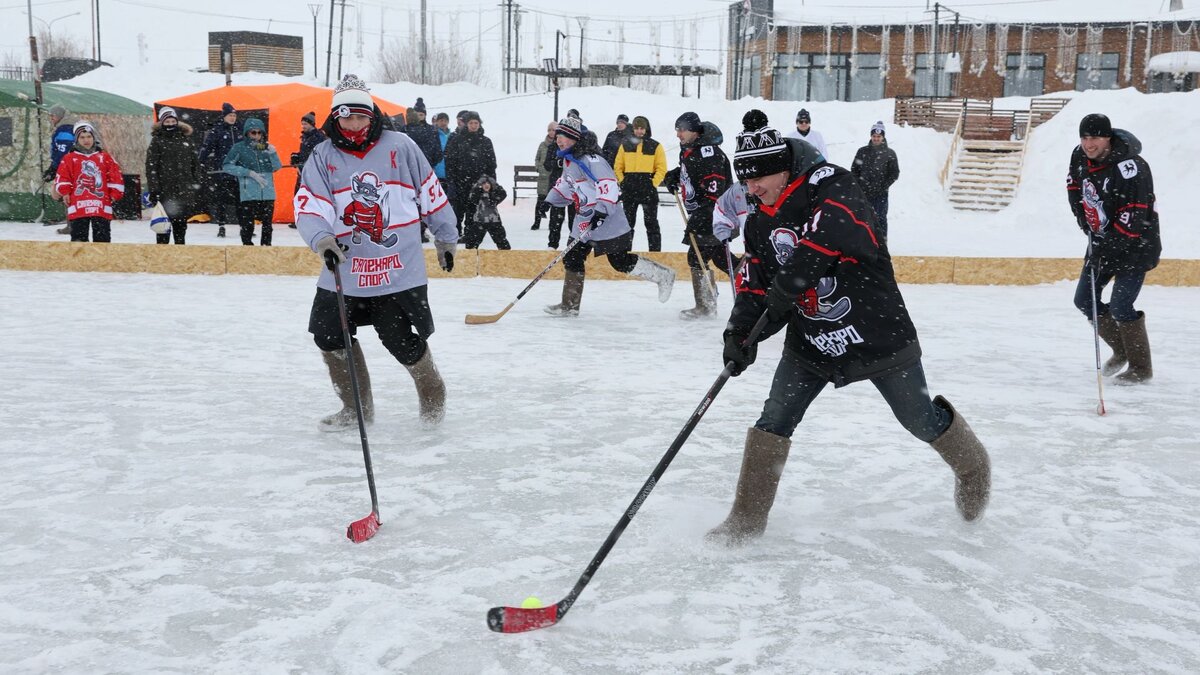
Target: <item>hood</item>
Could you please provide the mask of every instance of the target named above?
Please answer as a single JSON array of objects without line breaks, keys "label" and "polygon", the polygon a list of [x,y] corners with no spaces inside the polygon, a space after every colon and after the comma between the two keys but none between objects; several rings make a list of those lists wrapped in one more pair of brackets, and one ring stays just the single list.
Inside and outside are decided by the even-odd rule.
[{"label": "hood", "polygon": [[1139,139],[1130,132],[1123,129],[1114,128],[1112,140],[1112,152],[1108,160],[1114,163],[1122,161],[1140,155],[1142,149],[1142,145]]},{"label": "hood", "polygon": [[418,124],[420,120],[418,116],[419,112],[413,107],[409,107],[405,113],[405,123],[408,125],[414,125]]},{"label": "hood", "polygon": [[245,120],[242,129],[243,134],[248,134],[249,131],[254,130],[263,132],[265,138],[266,133],[266,128],[263,122],[256,118],[250,117]]},{"label": "hood", "polygon": [[494,188],[497,184],[496,180],[493,176],[483,175],[475,182],[474,187],[480,188],[485,183],[491,183]]},{"label": "hood", "polygon": [[697,142],[697,145],[721,145],[723,142],[723,134],[718,126],[711,122],[706,121],[702,123],[703,130]]},{"label": "hood", "polygon": [[[179,121],[177,125],[181,135],[186,136],[193,134],[193,127],[183,121]],[[152,134],[161,135],[166,133],[163,128],[161,122],[157,122],[152,125]]]},{"label": "hood", "polygon": [[791,173],[793,177],[803,176],[816,166],[827,163],[825,159],[815,147],[804,141],[792,138],[785,138],[784,141],[792,152],[792,164]]}]

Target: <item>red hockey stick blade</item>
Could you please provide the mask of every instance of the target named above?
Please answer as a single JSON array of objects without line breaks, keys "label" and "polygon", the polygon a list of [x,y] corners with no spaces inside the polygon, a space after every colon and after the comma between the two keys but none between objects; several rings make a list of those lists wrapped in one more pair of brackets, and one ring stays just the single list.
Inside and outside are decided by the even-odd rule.
[{"label": "red hockey stick blade", "polygon": [[355,543],[361,543],[366,541],[372,537],[380,528],[381,524],[376,513],[373,512],[365,518],[352,522],[347,529],[347,537]]},{"label": "red hockey stick blade", "polygon": [[494,632],[509,633],[525,632],[551,626],[557,623],[560,617],[558,604],[540,608],[498,607],[490,609],[487,616],[489,628]]}]

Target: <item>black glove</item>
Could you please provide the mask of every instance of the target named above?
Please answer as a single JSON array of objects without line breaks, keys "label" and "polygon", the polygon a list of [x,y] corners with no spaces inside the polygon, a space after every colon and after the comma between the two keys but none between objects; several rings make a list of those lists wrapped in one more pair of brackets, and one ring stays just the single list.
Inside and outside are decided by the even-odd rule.
[{"label": "black glove", "polygon": [[290,165],[296,166],[300,164],[300,157],[299,153],[291,153],[290,158]]},{"label": "black glove", "polygon": [[723,359],[730,368],[731,376],[738,376],[755,361],[757,353],[757,343],[743,345],[747,335],[741,333],[727,332],[725,336],[725,344],[723,354]]},{"label": "black glove", "polygon": [[769,323],[777,323],[787,320],[795,306],[798,295],[782,288],[778,277],[768,290],[767,295],[767,314]]},{"label": "black glove", "polygon": [[669,193],[673,195],[678,192],[679,184],[679,178],[680,172],[678,168],[670,171],[665,174],[662,184],[665,186]]},{"label": "black glove", "polygon": [[607,216],[606,214],[597,211],[591,218],[585,230],[586,231],[594,231],[603,224]]},{"label": "black glove", "polygon": [[53,169],[48,168],[42,175],[43,182],[49,182],[55,179],[56,173]]},{"label": "black glove", "polygon": [[148,194],[148,200],[151,207],[160,202],[160,194],[152,192]]}]

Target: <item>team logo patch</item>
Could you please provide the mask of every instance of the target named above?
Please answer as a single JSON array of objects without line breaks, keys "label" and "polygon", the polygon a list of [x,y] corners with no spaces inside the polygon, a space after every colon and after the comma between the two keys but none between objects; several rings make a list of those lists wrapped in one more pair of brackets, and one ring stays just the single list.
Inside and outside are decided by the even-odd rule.
[{"label": "team logo patch", "polygon": [[345,105],[341,105],[335,112],[335,116],[339,118],[347,118],[352,114],[350,108]]},{"label": "team logo patch", "polygon": [[701,148],[701,157],[710,157],[714,156],[714,148],[711,146],[705,146]]},{"label": "team logo patch", "polygon": [[815,185],[824,179],[834,174],[834,168],[826,166],[816,170],[811,174],[808,183]]},{"label": "team logo patch", "polygon": [[816,287],[808,289],[800,296],[799,304],[803,317],[814,320],[837,321],[848,315],[852,307],[852,303],[849,297],[844,296],[833,302],[827,300],[834,292],[837,286],[836,277],[825,277],[820,279]]},{"label": "team logo patch", "polygon": [[799,237],[794,231],[784,228],[778,228],[773,230],[769,238],[776,253],[776,261],[782,266],[787,264],[794,255],[795,249],[799,242]]},{"label": "team logo patch", "polygon": [[385,236],[387,220],[382,207],[386,190],[386,186],[377,175],[371,172],[364,172],[351,178],[351,201],[342,212],[342,222],[353,229],[353,240],[355,244],[361,243],[363,233],[374,243],[390,248],[397,243],[398,237],[394,232]]},{"label": "team logo patch", "polygon": [[1119,163],[1118,168],[1124,178],[1129,179],[1137,175],[1138,169],[1136,162],[1132,159],[1130,159]]}]

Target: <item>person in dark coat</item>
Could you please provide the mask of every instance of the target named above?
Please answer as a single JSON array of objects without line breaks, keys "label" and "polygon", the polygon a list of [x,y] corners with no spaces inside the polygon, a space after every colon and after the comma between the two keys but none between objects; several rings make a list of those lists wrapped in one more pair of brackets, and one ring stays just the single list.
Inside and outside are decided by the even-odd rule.
[{"label": "person in dark coat", "polygon": [[222,104],[222,119],[206,132],[199,153],[199,160],[207,178],[206,194],[209,213],[213,221],[218,223],[218,237],[225,237],[225,224],[238,222],[237,212],[240,202],[240,192],[237,178],[224,172],[223,168],[226,155],[234,145],[241,140],[242,136],[237,124],[237,110],[227,102]]},{"label": "person in dark coat", "polygon": [[612,167],[615,163],[620,146],[634,136],[630,128],[628,115],[623,114],[619,114],[616,119],[616,125],[614,130],[608,133],[602,147],[602,155],[606,162]]},{"label": "person in dark coat", "polygon": [[887,217],[889,205],[888,194],[891,185],[898,179],[900,172],[896,153],[887,145],[884,123],[878,120],[871,128],[870,142],[858,150],[852,164],[851,170],[867,197],[878,218],[878,231],[881,236],[887,237],[888,222]]},{"label": "person in dark coat", "polygon": [[418,146],[429,162],[431,166],[435,166],[442,161],[443,157],[442,145],[436,128],[425,121],[425,107],[422,99],[418,98],[416,104],[408,108],[405,114],[406,123],[400,130],[411,138]]},{"label": "person in dark coat", "polygon": [[681,319],[693,319],[714,315],[716,311],[715,278],[707,269],[708,262],[728,274],[724,243],[713,235],[713,214],[716,203],[732,183],[732,171],[728,158],[720,147],[724,137],[719,128],[710,122],[703,122],[695,112],[686,112],[676,120],[675,129],[680,142],[679,167],[668,172],[663,182],[672,194],[680,193],[688,218],[682,243],[688,246],[688,260],[696,306],[680,312]]},{"label": "person in dark coat", "polygon": [[509,242],[497,207],[506,199],[507,193],[492,176],[482,176],[473,187],[469,195],[468,206],[472,211],[472,216],[464,233],[463,243],[465,249],[478,249],[485,235],[490,235],[498,250],[508,250],[512,248]]},{"label": "person in dark coat", "polygon": [[156,233],[156,244],[167,244],[173,239],[175,244],[184,245],[188,218],[196,212],[195,196],[200,192],[205,181],[204,174],[197,156],[197,150],[191,126],[178,120],[176,111],[167,105],[158,110],[158,121],[152,129],[151,140],[147,151],[145,172],[147,195],[147,200],[150,205],[161,203],[171,223],[170,233]]},{"label": "person in dark coat", "polygon": [[[736,299],[726,328],[723,362],[734,377],[755,361],[758,343],[785,329],[784,348],[760,417],[748,431],[734,505],[727,519],[707,535],[711,541],[736,546],[763,534],[794,433],[813,400],[830,382],[838,387],[869,379],[888,403],[898,421],[914,436],[932,446],[955,474],[955,505],[967,522],[981,517],[990,495],[990,459],[962,415],[945,398],[930,399],[921,361],[921,346],[896,281],[886,241],[877,235],[875,215],[859,185],[844,168],[827,163],[815,148],[802,140],[788,139],[765,123],[766,115],[754,109],[743,118],[744,131],[738,136],[735,168],[756,207],[748,213],[744,234],[747,261],[738,274]],[[766,314],[766,328],[750,342],[751,329]],[[819,447],[820,441],[806,436],[805,448]]]},{"label": "person in dark coat", "polygon": [[482,176],[495,176],[497,167],[497,163],[493,145],[482,127],[480,115],[474,111],[467,111],[464,115],[465,126],[449,139],[445,152],[447,175],[452,188],[450,192],[452,207],[456,215],[460,232],[464,231],[472,216],[468,207],[471,189]]},{"label": "person in dark coat", "polygon": [[[1088,237],[1088,249],[1074,298],[1075,305],[1091,321],[1094,303],[1098,320],[1097,331],[1114,352],[1101,369],[1105,376],[1117,374],[1127,363],[1129,368],[1115,377],[1118,384],[1135,384],[1149,381],[1153,375],[1150,349],[1145,324],[1145,313],[1134,308],[1147,272],[1158,265],[1162,249],[1152,174],[1149,165],[1141,156],[1141,142],[1131,133],[1122,129],[1113,129],[1108,116],[1091,113],[1082,119],[1079,130],[1081,142],[1072,153],[1067,180],[1067,196],[1078,225]],[[1101,293],[1111,280],[1113,287],[1109,304],[1102,303]],[[1091,290],[1094,273],[1095,293]]]}]

